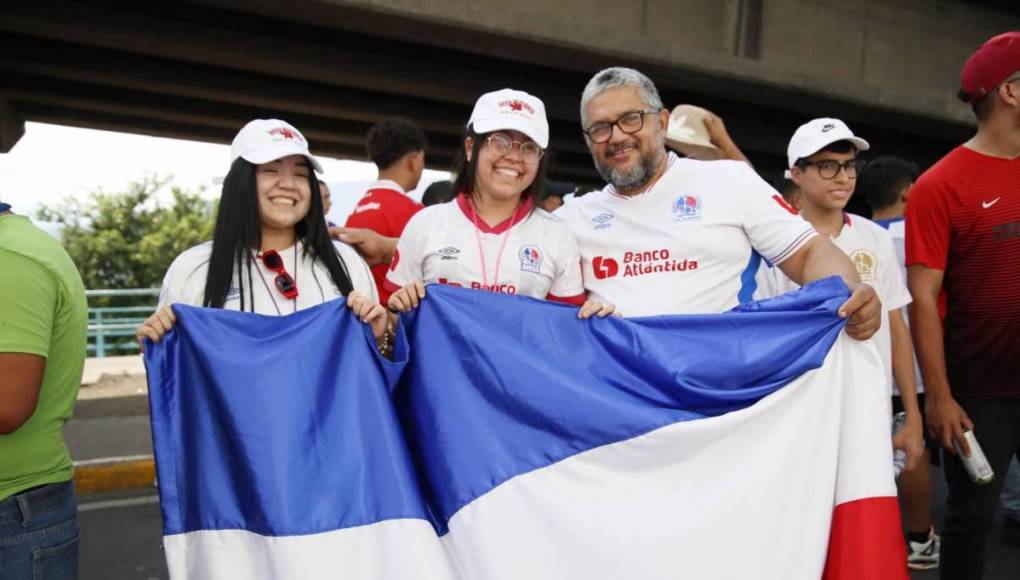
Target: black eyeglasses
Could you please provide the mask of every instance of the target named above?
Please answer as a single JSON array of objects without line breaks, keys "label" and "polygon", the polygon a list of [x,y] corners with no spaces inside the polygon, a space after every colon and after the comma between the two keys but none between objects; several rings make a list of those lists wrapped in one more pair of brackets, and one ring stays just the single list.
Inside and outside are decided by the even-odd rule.
[{"label": "black eyeglasses", "polygon": [[613,126],[618,127],[624,134],[633,134],[639,131],[643,128],[644,118],[647,115],[660,113],[661,109],[657,110],[643,110],[633,111],[626,113],[613,122],[605,122],[593,124],[583,131],[591,142],[597,144],[607,142],[612,136]]},{"label": "black eyeglasses", "polygon": [[846,175],[849,179],[856,179],[858,174],[865,164],[863,160],[854,159],[841,163],[835,160],[827,160],[811,161],[801,160],[795,164],[800,167],[816,166],[819,174],[822,179],[830,180],[836,178],[841,168],[845,171]]},{"label": "black eyeglasses", "polygon": [[259,255],[267,269],[278,274],[273,281],[278,290],[288,299],[296,299],[298,295],[298,291],[295,281],[285,269],[282,257],[274,250],[269,250]]},{"label": "black eyeglasses", "polygon": [[516,144],[520,152],[521,156],[525,161],[532,162],[536,162],[543,156],[544,152],[542,148],[536,143],[532,141],[515,141],[506,135],[499,133],[488,135],[486,141],[490,149],[498,155],[503,156],[510,154]]}]

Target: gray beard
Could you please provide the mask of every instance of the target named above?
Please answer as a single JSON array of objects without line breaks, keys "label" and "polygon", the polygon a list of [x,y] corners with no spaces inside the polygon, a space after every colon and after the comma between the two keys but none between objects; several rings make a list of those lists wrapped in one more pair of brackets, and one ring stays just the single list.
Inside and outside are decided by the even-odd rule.
[{"label": "gray beard", "polygon": [[595,167],[604,180],[611,184],[618,190],[633,190],[642,188],[651,180],[665,153],[663,148],[656,148],[654,153],[649,157],[642,156],[638,165],[627,171],[621,171],[609,166],[600,164],[598,160],[593,157]]}]

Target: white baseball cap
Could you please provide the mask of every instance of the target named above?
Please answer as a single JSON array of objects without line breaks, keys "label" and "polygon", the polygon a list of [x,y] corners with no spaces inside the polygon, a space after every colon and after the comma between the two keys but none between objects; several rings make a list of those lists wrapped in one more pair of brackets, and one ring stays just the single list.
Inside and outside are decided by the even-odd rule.
[{"label": "white baseball cap", "polygon": [[845,140],[850,142],[860,151],[867,151],[870,147],[868,142],[854,135],[846,124],[839,119],[831,118],[818,118],[802,125],[796,130],[789,143],[787,151],[788,161],[788,167],[792,168],[798,159],[809,157],[829,145],[838,141]]},{"label": "white baseball cap", "polygon": [[539,99],[525,92],[508,89],[483,94],[477,101],[468,122],[468,127],[472,128],[475,133],[482,134],[500,130],[516,130],[526,135],[544,149],[548,147],[549,127],[543,102]]},{"label": "white baseball cap", "polygon": [[304,155],[316,171],[322,173],[322,167],[309,151],[308,144],[302,133],[287,122],[276,119],[256,119],[245,125],[234,138],[231,147],[231,164],[240,157],[254,164],[262,164],[277,160],[290,155]]}]

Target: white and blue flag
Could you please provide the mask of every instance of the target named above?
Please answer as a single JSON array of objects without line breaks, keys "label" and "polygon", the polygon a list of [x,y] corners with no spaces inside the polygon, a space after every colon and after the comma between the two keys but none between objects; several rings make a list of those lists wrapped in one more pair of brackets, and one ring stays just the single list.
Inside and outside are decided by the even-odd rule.
[{"label": "white and blue flag", "polygon": [[178,323],[159,345],[147,344],[146,358],[167,561],[172,579],[244,579],[475,580],[664,578],[882,580],[907,578],[892,469],[888,399],[880,357],[872,345],[844,338],[836,310],[849,294],[842,282],[832,278],[783,296],[717,315],[577,320],[576,308],[538,300],[432,285],[420,308],[404,319],[392,362],[378,356],[368,330],[338,300],[282,318],[175,305]]}]

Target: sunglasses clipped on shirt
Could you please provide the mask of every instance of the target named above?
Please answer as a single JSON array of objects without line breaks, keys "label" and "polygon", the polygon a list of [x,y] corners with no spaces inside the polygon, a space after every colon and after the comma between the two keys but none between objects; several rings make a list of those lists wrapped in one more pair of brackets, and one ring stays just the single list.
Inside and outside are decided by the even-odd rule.
[{"label": "sunglasses clipped on shirt", "polygon": [[282,257],[274,250],[269,250],[259,255],[266,268],[277,274],[274,279],[274,283],[277,289],[288,299],[295,300],[298,295],[298,291],[295,280],[285,269]]}]

